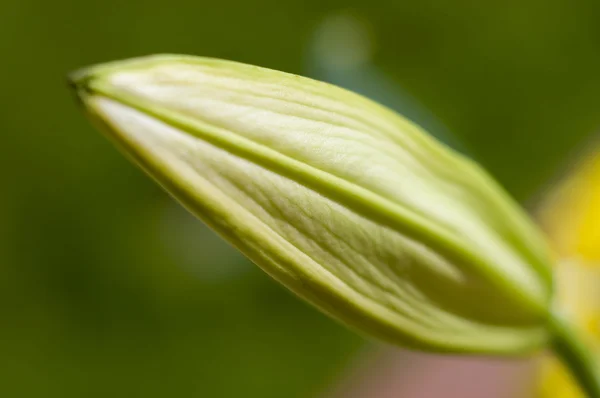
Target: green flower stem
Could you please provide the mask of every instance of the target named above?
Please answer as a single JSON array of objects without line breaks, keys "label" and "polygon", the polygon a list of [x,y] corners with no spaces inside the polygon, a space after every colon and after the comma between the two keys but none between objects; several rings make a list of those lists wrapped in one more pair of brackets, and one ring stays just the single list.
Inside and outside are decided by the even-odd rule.
[{"label": "green flower stem", "polygon": [[551,346],[554,352],[557,356],[572,373],[572,375],[589,398],[600,398],[600,370],[589,348],[584,345],[577,333],[566,320],[557,314],[552,314],[550,325],[554,338]]}]

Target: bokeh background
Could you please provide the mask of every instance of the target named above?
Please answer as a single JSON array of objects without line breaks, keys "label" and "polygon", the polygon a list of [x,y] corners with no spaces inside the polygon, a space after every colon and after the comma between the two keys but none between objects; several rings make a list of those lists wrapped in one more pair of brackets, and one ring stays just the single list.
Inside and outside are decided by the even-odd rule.
[{"label": "bokeh background", "polygon": [[326,396],[372,345],[291,296],[189,215],[123,157],[89,125],[76,106],[63,80],[68,71],[94,63],[154,53],[185,53],[231,59],[331,81],[377,99],[416,120],[442,139],[482,162],[516,198],[530,206],[576,154],[586,149],[600,125],[600,3],[594,0],[498,0],[479,2],[468,0],[256,0],[250,1],[160,0],[3,0],[0,17],[0,177],[0,397],[222,397],[301,398]]}]

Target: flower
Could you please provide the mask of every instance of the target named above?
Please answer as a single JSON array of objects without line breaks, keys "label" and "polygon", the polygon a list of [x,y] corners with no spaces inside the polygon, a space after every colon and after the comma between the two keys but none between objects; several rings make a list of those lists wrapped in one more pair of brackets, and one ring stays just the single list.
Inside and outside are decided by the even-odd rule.
[{"label": "flower", "polygon": [[[557,278],[557,305],[578,327],[587,339],[589,347],[600,356],[600,166],[600,155],[594,154],[583,159],[568,176],[544,201],[539,212],[540,223],[547,232],[561,260],[556,264]],[[585,396],[560,362],[552,357],[546,357],[542,364],[540,396],[556,398],[572,398]]]},{"label": "flower", "polygon": [[346,90],[295,75],[222,60],[182,56],[154,56],[87,68],[72,75],[71,81],[88,115],[120,148],[180,202],[279,282],[323,311],[361,332],[405,347],[438,352],[520,355],[545,346],[549,338],[546,324],[552,297],[551,259],[543,238],[528,217],[478,165],[440,144],[416,126],[386,108]]}]

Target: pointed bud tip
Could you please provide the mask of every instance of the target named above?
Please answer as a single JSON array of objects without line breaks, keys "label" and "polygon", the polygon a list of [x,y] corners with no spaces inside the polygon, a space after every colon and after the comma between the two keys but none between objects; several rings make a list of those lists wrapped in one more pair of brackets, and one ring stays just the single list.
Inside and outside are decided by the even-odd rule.
[{"label": "pointed bud tip", "polygon": [[90,70],[91,68],[87,67],[87,68],[78,69],[67,74],[66,79],[69,86],[74,89],[78,90],[85,86],[91,75]]},{"label": "pointed bud tip", "polygon": [[86,95],[90,94],[90,83],[93,78],[97,75],[96,71],[98,67],[94,66],[92,67],[87,67],[75,70],[67,74],[66,79],[67,84],[73,91],[79,102],[81,102],[82,98]]},{"label": "pointed bud tip", "polygon": [[66,77],[67,86],[68,85],[72,91],[78,104],[82,105],[83,100],[83,96],[89,91],[88,88],[89,74],[88,72],[89,68],[84,68],[69,73]]},{"label": "pointed bud tip", "polygon": [[80,99],[82,95],[91,93],[91,81],[99,76],[114,70],[121,70],[128,67],[134,67],[141,64],[151,64],[174,60],[189,59],[193,57],[183,55],[169,54],[159,54],[157,55],[149,55],[133,58],[102,63],[78,69],[67,74],[66,78],[67,84],[71,89],[75,90],[76,94]]},{"label": "pointed bud tip", "polygon": [[124,68],[135,66],[142,64],[150,64],[176,60],[189,59],[198,58],[184,55],[168,54],[156,54],[154,55],[149,55],[136,57],[123,60],[112,61],[96,64],[76,70],[68,74],[67,77],[68,84],[72,86],[77,86],[91,78],[112,70],[121,70]]}]

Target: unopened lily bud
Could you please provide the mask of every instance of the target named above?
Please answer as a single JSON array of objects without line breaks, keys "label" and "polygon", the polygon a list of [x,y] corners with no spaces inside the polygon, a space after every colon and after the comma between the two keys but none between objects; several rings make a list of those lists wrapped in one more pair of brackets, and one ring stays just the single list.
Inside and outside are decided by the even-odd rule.
[{"label": "unopened lily bud", "polygon": [[413,349],[441,352],[518,355],[543,347],[547,341],[546,321],[551,298],[552,280],[547,249],[536,228],[514,202],[478,165],[440,144],[409,121],[370,100],[337,87],[290,74],[222,60],[181,56],[154,56],[92,67],[72,74],[71,80],[88,114],[119,147],[181,203],[275,279],[329,315],[366,334]]}]

